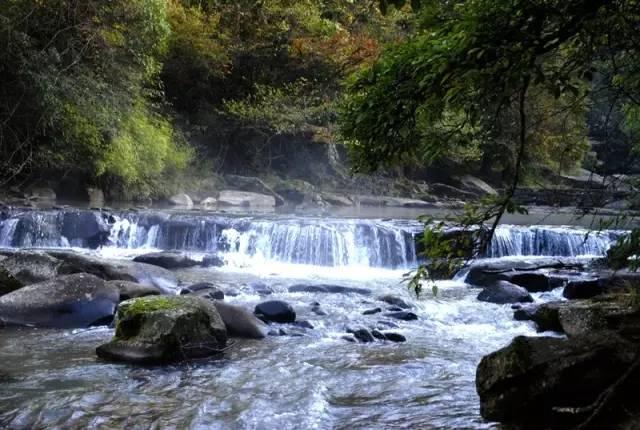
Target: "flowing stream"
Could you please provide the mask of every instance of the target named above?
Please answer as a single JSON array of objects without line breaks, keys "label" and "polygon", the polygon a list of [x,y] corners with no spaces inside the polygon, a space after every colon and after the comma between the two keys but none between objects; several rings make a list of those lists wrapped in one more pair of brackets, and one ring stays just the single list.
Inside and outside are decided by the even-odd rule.
[{"label": "flowing stream", "polygon": [[[263,340],[239,340],[222,360],[205,360],[170,366],[142,367],[101,362],[95,355],[94,348],[114,334],[108,327],[72,330],[0,328],[0,428],[21,429],[47,428],[311,429],[377,429],[400,428],[439,429],[492,427],[479,417],[474,372],[481,357],[507,344],[516,335],[536,335],[532,325],[513,320],[510,307],[476,301],[478,291],[458,280],[440,282],[438,296],[427,293],[416,300],[401,283],[403,274],[417,265],[415,240],[422,227],[416,222],[404,220],[296,217],[292,216],[235,216],[169,212],[115,213],[103,220],[108,227],[108,246],[89,251],[90,242],[77,237],[87,219],[64,211],[9,212],[0,222],[0,247],[71,247],[113,258],[126,258],[159,249],[178,249],[198,256],[217,251],[227,263],[223,268],[196,268],[179,270],[178,277],[184,285],[207,280],[237,294],[224,300],[251,308],[263,300],[280,299],[292,304],[300,320],[308,320],[315,328],[306,330],[283,325],[292,335],[270,336]],[[611,231],[589,234],[581,228],[550,226],[500,226],[488,257],[529,259],[541,256],[569,256],[589,258],[602,255],[620,233]],[[410,302],[419,318],[415,321],[396,321],[380,314],[362,315],[364,310],[389,307],[376,298],[390,293]],[[380,327],[406,336],[407,342],[352,343],[343,339],[347,327]],[[327,284],[370,289],[372,294],[290,293],[288,287],[298,284]],[[535,296],[538,301],[559,296],[556,291]],[[312,303],[318,302],[327,315],[312,313]]]}]

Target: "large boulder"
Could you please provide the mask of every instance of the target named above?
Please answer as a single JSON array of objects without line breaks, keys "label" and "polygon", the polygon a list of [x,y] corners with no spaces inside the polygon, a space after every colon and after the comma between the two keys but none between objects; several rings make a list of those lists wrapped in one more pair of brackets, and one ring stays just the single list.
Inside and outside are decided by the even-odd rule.
[{"label": "large boulder", "polygon": [[182,193],[183,194],[178,194],[171,196],[168,200],[169,204],[180,207],[189,207],[189,208],[193,206],[193,201],[189,195]]},{"label": "large boulder", "polygon": [[258,178],[236,175],[225,175],[225,182],[235,189],[242,191],[256,193],[264,195],[268,195],[273,196],[276,206],[280,206],[285,203],[284,199],[268,185]]},{"label": "large boulder", "polygon": [[267,336],[268,331],[268,327],[259,319],[244,308],[217,300],[213,302],[225,325],[228,333],[230,336],[246,338],[261,339]]},{"label": "large boulder", "polygon": [[166,269],[149,264],[124,260],[110,260],[93,256],[85,255],[70,251],[50,251],[47,253],[67,263],[59,269],[59,273],[89,273],[108,281],[113,280],[121,280],[135,282],[143,285],[156,287],[166,293],[172,294],[176,291],[177,280],[174,274]]},{"label": "large boulder", "polygon": [[108,323],[113,315],[121,293],[115,286],[107,284],[101,279],[89,274],[75,274],[55,278],[51,280],[30,285],[0,297],[0,320],[8,324],[21,325],[29,325],[47,327],[74,328],[86,327],[96,324]]},{"label": "large boulder", "polygon": [[586,299],[605,293],[605,280],[597,278],[592,279],[581,279],[568,281],[563,291],[563,296],[568,299]]},{"label": "large boulder", "polygon": [[110,234],[111,227],[108,222],[110,216],[106,213],[99,211],[65,211],[63,215],[62,222],[61,234],[65,237],[72,243],[79,242],[84,246],[88,246],[91,248],[96,248],[106,243]]},{"label": "large boulder", "polygon": [[162,295],[167,294],[167,292],[156,287],[147,285],[142,285],[134,282],[118,280],[107,281],[107,284],[114,286],[119,290],[120,296],[120,301],[123,301],[135,298],[156,295]]},{"label": "large boulder", "polygon": [[276,204],[276,200],[272,195],[268,195],[251,192],[228,190],[222,190],[218,197],[218,205],[251,207],[274,207]]},{"label": "large boulder", "polygon": [[0,293],[5,293],[17,288],[39,282],[52,279],[58,275],[58,271],[63,262],[42,252],[38,252],[18,251],[0,262],[0,268],[3,268],[4,276],[0,273],[0,280],[4,278],[4,282],[0,281]]},{"label": "large boulder", "polygon": [[199,358],[221,354],[227,342],[227,332],[224,324],[213,303],[197,297],[181,296],[153,296],[129,300],[120,304],[117,314],[115,336],[111,341],[98,347],[95,351],[99,357],[109,360],[144,364],[149,363],[158,363],[179,361],[192,358]]},{"label": "large boulder", "polygon": [[167,269],[175,269],[192,267],[201,264],[197,261],[180,252],[174,252],[162,251],[160,252],[155,252],[136,256],[132,261],[149,264]]},{"label": "large boulder", "polygon": [[[510,345],[483,358],[477,368],[476,385],[480,400],[480,413],[486,420],[499,421],[513,428],[574,428],[594,411],[591,407],[606,389],[619,379],[635,359],[637,349],[631,344],[614,336],[579,337],[567,340],[559,338],[521,336],[514,339]],[[591,428],[621,428],[616,426]]]},{"label": "large boulder", "polygon": [[275,300],[260,303],[255,307],[254,314],[260,319],[265,322],[288,323],[294,322],[296,318],[296,313],[290,304],[283,301]]},{"label": "large boulder", "polygon": [[476,298],[481,301],[499,304],[503,304],[525,302],[533,302],[533,299],[527,290],[523,288],[506,281],[498,281],[490,286],[484,288]]},{"label": "large boulder", "polygon": [[562,276],[560,276],[560,280],[554,279],[545,284],[538,276],[537,282],[533,283],[533,277],[527,278],[530,274],[537,273],[548,277],[552,275],[547,271],[568,269],[571,270],[580,270],[584,269],[584,262],[569,258],[549,257],[547,258],[537,258],[529,261],[517,260],[488,260],[475,262],[470,266],[467,274],[465,280],[469,284],[482,287],[490,285],[499,280],[505,280],[515,283],[511,279],[517,280],[525,287],[530,286],[537,290],[546,286],[550,288],[554,288],[562,284]]}]

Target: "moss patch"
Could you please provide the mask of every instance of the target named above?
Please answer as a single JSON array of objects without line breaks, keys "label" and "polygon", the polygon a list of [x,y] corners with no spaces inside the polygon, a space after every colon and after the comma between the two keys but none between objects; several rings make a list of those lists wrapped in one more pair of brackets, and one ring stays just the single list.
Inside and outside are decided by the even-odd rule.
[{"label": "moss patch", "polygon": [[161,310],[167,310],[178,309],[187,305],[184,300],[178,296],[148,296],[129,300],[120,304],[119,311],[122,318],[132,317],[137,314],[143,314]]}]

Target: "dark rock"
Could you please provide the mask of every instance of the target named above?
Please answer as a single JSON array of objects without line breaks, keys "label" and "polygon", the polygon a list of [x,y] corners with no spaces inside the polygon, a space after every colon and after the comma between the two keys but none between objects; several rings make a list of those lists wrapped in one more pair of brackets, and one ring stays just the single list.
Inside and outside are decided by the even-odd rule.
[{"label": "dark rock", "polygon": [[283,301],[275,300],[271,301],[263,302],[255,306],[254,314],[260,319],[265,322],[288,323],[294,322],[296,318],[296,314],[291,305]]},{"label": "dark rock", "polygon": [[396,328],[400,327],[396,323],[389,321],[380,320],[378,321],[377,322],[377,328],[382,330],[390,328]]},{"label": "dark rock", "polygon": [[383,332],[383,334],[387,340],[394,342],[404,342],[406,341],[406,337],[398,333],[390,332]]},{"label": "dark rock", "polygon": [[107,243],[110,232],[110,227],[106,220],[108,216],[100,212],[90,211],[65,211],[63,216],[62,223],[61,234],[71,242],[75,240],[80,240],[91,248],[96,248]]},{"label": "dark rock", "polygon": [[562,280],[555,278],[551,278],[547,275],[539,272],[512,272],[505,276],[505,279],[513,284],[520,286],[531,292],[542,292],[551,290],[562,285]]},{"label": "dark rock", "polygon": [[382,340],[386,340],[386,336],[383,333],[376,329],[372,329],[374,330],[371,330],[371,334],[374,338]]},{"label": "dark rock", "polygon": [[563,291],[563,296],[568,299],[584,299],[594,297],[605,292],[603,283],[601,279],[581,279],[579,280],[572,280],[568,281]]},{"label": "dark rock", "polygon": [[227,332],[224,324],[213,303],[196,297],[184,296],[157,296],[134,299],[121,303],[118,310],[115,336],[111,341],[98,347],[95,351],[99,357],[109,360],[144,364],[179,361],[192,358],[198,358],[221,354],[227,340]]},{"label": "dark rock", "polygon": [[220,301],[213,301],[215,306],[225,325],[229,335],[237,337],[260,339],[265,337],[268,330],[266,325],[247,310],[241,307]]},{"label": "dark rock", "polygon": [[0,296],[7,294],[11,292],[19,289],[23,287],[23,284],[17,280],[8,272],[4,268],[0,266]]},{"label": "dark rock", "polygon": [[401,312],[396,312],[388,313],[384,314],[385,316],[396,319],[405,321],[416,320],[418,319],[418,316],[414,313],[406,311],[399,311]]},{"label": "dark rock", "polygon": [[289,288],[289,292],[323,293],[342,294],[352,294],[369,295],[371,294],[371,290],[363,288],[347,287],[335,285],[319,284],[321,285],[295,285]]},{"label": "dark rock", "polygon": [[382,309],[378,307],[377,308],[369,309],[364,311],[363,314],[364,315],[371,315],[376,314],[382,312]]},{"label": "dark rock", "polygon": [[191,294],[196,295],[200,297],[212,300],[223,300],[225,296],[223,291],[219,289],[216,285],[206,282],[202,282],[191,285],[181,290],[180,295],[184,295]]},{"label": "dark rock", "polygon": [[224,259],[219,255],[217,254],[209,254],[204,256],[202,262],[202,266],[207,267],[221,267],[225,265]]},{"label": "dark rock", "polygon": [[401,298],[393,295],[386,295],[378,297],[378,300],[382,301],[388,304],[404,309],[408,309],[412,307],[412,305],[411,305]]},{"label": "dark rock", "polygon": [[30,325],[47,327],[76,328],[87,327],[98,321],[113,315],[120,296],[119,290],[115,286],[107,284],[103,280],[88,274],[75,274],[55,278],[51,280],[30,285],[0,297],[0,320],[13,325]]},{"label": "dark rock", "polygon": [[[582,270],[585,264],[575,259],[558,257],[549,257],[547,258],[541,258],[529,261],[515,260],[504,260],[482,261],[473,263],[470,267],[465,280],[469,284],[482,287],[491,285],[497,281],[502,280],[509,280],[517,276],[519,272],[528,273],[534,273],[541,270],[562,269]],[[556,280],[555,286],[559,286]]]},{"label": "dark rock", "polygon": [[389,306],[391,307],[387,307],[387,311],[398,312],[398,311],[402,311],[403,309],[402,307],[394,306]]},{"label": "dark rock", "polygon": [[526,289],[523,288],[506,281],[498,281],[491,286],[484,288],[476,298],[481,301],[499,304],[515,303],[520,302],[533,302],[533,299]]},{"label": "dark rock", "polygon": [[500,422],[518,428],[573,428],[588,416],[579,412],[596,401],[603,391],[618,379],[635,359],[636,349],[630,344],[615,337],[584,337],[569,339],[519,336],[508,346],[484,357],[479,364],[476,375],[476,385],[480,400],[480,412],[485,419]]},{"label": "dark rock", "polygon": [[354,336],[350,335],[344,335],[340,337],[342,338],[341,339],[345,340],[352,343],[356,343],[357,341]]},{"label": "dark rock", "polygon": [[123,301],[135,298],[148,296],[155,295],[161,295],[166,294],[166,292],[155,287],[147,285],[143,285],[136,283],[128,281],[123,281],[118,280],[114,281],[108,281],[107,284],[115,286],[119,291],[120,297],[120,301]]},{"label": "dark rock", "polygon": [[171,252],[164,251],[160,252],[157,252],[141,255],[134,258],[133,261],[158,266],[167,269],[175,269],[193,267],[199,265],[200,263],[181,253],[177,252]]},{"label": "dark rock", "polygon": [[347,329],[347,333],[353,334],[354,337],[359,341],[364,343],[373,342],[374,338],[371,333],[366,329],[364,328],[350,329],[351,328]]}]

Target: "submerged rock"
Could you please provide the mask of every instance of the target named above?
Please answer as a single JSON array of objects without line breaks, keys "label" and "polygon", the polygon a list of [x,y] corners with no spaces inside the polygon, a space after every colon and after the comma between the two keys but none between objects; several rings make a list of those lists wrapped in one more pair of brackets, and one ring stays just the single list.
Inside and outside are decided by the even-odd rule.
[{"label": "submerged rock", "polygon": [[220,255],[216,254],[209,254],[204,256],[201,263],[203,267],[221,267],[225,265],[225,261],[224,260]]},{"label": "submerged rock", "polygon": [[346,331],[351,334],[359,341],[363,343],[367,343],[375,341],[374,340],[374,338],[370,331],[365,328],[348,328]]},{"label": "submerged rock", "polygon": [[382,301],[386,303],[403,309],[408,309],[413,307],[403,299],[399,297],[392,295],[385,295],[383,296],[378,297],[378,300]]},{"label": "submerged rock", "polygon": [[111,341],[98,347],[95,351],[99,357],[109,360],[142,364],[170,362],[216,355],[221,353],[227,342],[227,330],[214,304],[201,298],[185,296],[165,296],[161,297],[145,297],[126,301],[120,304],[117,315],[115,336]]},{"label": "submerged rock", "polygon": [[392,332],[382,332],[386,339],[387,340],[394,342],[403,342],[407,341],[405,336],[398,333]]},{"label": "submerged rock", "polygon": [[383,312],[381,311],[383,310],[379,307],[375,307],[377,308],[374,308],[363,311],[362,315],[371,315],[379,313]]},{"label": "submerged rock", "polygon": [[230,336],[259,339],[266,337],[269,328],[259,319],[244,308],[217,300],[213,302],[225,325],[228,333]]},{"label": "submerged rock", "polygon": [[133,261],[158,266],[167,269],[173,269],[193,267],[198,265],[201,263],[183,254],[184,253],[163,251],[161,252],[157,252],[140,255],[134,258]]},{"label": "submerged rock", "polygon": [[587,407],[593,404],[605,389],[615,382],[635,359],[636,347],[614,336],[596,337],[581,337],[567,340],[559,338],[518,336],[508,346],[484,357],[477,368],[476,385],[480,400],[480,412],[485,419],[504,423],[517,428],[573,428],[580,422],[587,418],[591,411]]},{"label": "submerged rock", "polygon": [[523,302],[533,302],[533,298],[526,289],[523,288],[506,281],[498,281],[491,286],[484,288],[476,298],[481,301],[499,304],[503,304]]},{"label": "submerged rock", "polygon": [[385,316],[396,319],[406,321],[417,320],[418,316],[414,313],[406,311],[401,311],[397,312],[393,312],[384,314]]},{"label": "submerged rock", "polygon": [[13,325],[29,325],[47,327],[72,328],[80,328],[107,322],[112,318],[120,297],[120,291],[115,286],[107,284],[101,279],[89,274],[75,274],[55,278],[51,280],[30,285],[0,297],[0,320]]},{"label": "submerged rock", "polygon": [[288,323],[294,322],[296,318],[296,314],[291,305],[283,301],[275,300],[263,302],[255,306],[254,314],[260,319],[265,322]]},{"label": "submerged rock", "polygon": [[342,294],[352,294],[369,295],[371,294],[371,290],[365,288],[347,287],[335,285],[322,284],[318,285],[308,285],[299,284],[288,288],[289,292],[323,293]]}]

